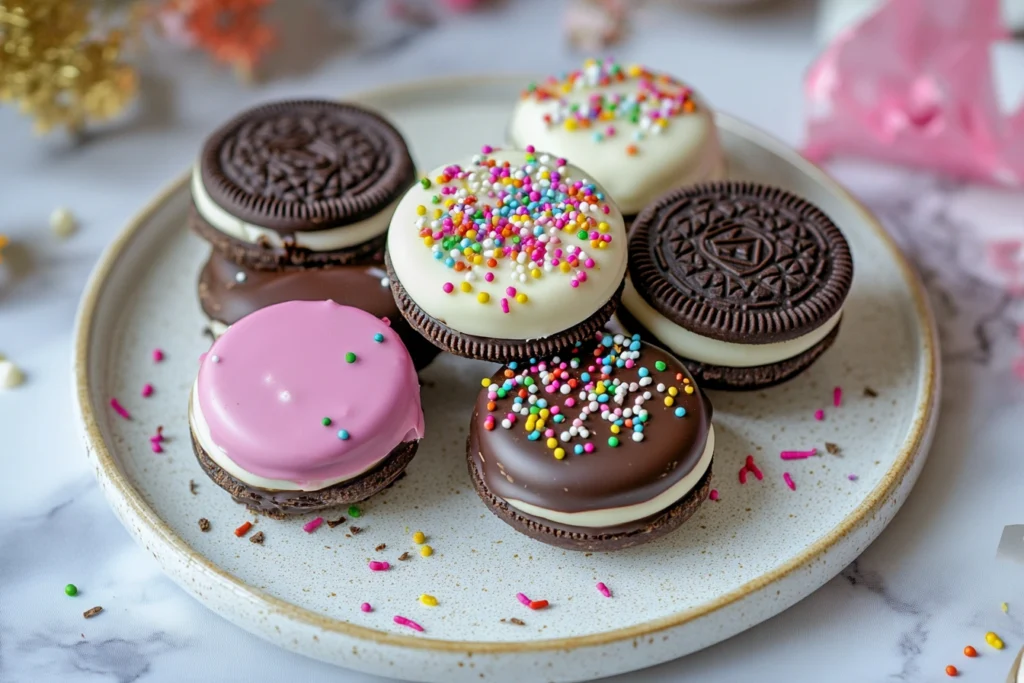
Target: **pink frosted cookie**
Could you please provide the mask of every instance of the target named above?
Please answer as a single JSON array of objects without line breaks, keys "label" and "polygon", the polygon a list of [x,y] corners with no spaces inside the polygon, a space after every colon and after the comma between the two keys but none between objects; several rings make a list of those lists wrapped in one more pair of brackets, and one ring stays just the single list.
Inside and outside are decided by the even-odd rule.
[{"label": "pink frosted cookie", "polygon": [[424,430],[417,374],[405,345],[387,323],[364,311],[330,302],[291,301],[261,309],[232,325],[204,356],[190,397],[189,416],[194,451],[207,476],[252,510],[277,517],[365,500],[394,482],[412,459]]}]

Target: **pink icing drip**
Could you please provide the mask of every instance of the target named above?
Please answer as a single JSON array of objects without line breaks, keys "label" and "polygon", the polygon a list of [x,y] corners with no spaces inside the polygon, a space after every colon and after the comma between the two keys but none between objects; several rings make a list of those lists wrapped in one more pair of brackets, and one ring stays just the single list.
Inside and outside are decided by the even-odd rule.
[{"label": "pink icing drip", "polygon": [[[198,399],[214,443],[239,467],[261,477],[291,481],[300,485],[356,476],[376,464],[401,442],[420,439],[424,432],[418,380],[411,358],[396,333],[385,322],[362,310],[327,302],[288,302],[264,308],[237,322],[217,340],[201,364],[198,381]],[[357,354],[355,363],[345,362],[348,351]],[[339,429],[348,431],[349,439],[338,438]],[[382,344],[374,341],[376,333],[385,336]],[[329,427],[320,423],[325,416],[331,419]]]}]

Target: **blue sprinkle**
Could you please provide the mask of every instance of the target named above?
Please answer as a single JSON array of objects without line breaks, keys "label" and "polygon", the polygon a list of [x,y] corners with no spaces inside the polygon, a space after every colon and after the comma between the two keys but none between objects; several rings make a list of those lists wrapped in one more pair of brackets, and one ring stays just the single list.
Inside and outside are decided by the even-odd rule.
[{"label": "blue sprinkle", "polygon": [[556,423],[560,423],[564,421],[566,419],[564,415],[560,414],[558,414],[553,417],[554,422]]},{"label": "blue sprinkle", "polygon": [[641,338],[639,334],[635,334],[632,336],[632,340],[636,341],[640,341]]},{"label": "blue sprinkle", "polygon": [[614,424],[621,427],[624,425],[624,420],[622,419],[619,419],[615,420],[613,424]]},{"label": "blue sprinkle", "polygon": [[607,374],[611,374],[612,368],[610,365],[603,365],[602,368],[602,372],[607,375]]},{"label": "blue sprinkle", "polygon": [[546,408],[548,405],[547,400],[542,398],[537,400],[537,406],[540,408]]},{"label": "blue sprinkle", "polygon": [[455,260],[451,257],[447,257],[445,260],[445,265],[450,268],[454,267]]},{"label": "blue sprinkle", "polygon": [[639,424],[634,424],[633,429],[634,432],[641,432],[641,434],[644,430],[644,427],[642,423],[637,423]]},{"label": "blue sprinkle", "polygon": [[629,347],[630,351],[636,351],[640,349],[640,342],[638,341],[633,341],[630,345]]},{"label": "blue sprinkle", "polygon": [[624,361],[620,358],[615,362],[616,367],[620,368],[624,367],[625,363],[625,361]]},{"label": "blue sprinkle", "polygon": [[675,409],[675,416],[680,418],[686,416],[686,409],[680,406]]},{"label": "blue sprinkle", "polygon": [[349,432],[346,432],[348,431],[343,429],[338,431],[337,435],[339,439],[344,441],[349,439],[350,437]]},{"label": "blue sprinkle", "polygon": [[580,379],[584,382],[589,382],[591,378],[589,373],[588,372],[585,372],[581,373]]},{"label": "blue sprinkle", "polygon": [[516,370],[518,366],[517,362],[512,362],[508,363],[508,367],[512,370]]},{"label": "blue sprinkle", "polygon": [[374,336],[374,341],[378,343],[382,343],[384,340],[384,335],[381,333],[376,333]]},{"label": "blue sprinkle", "polygon": [[534,431],[529,434],[527,438],[532,441],[537,441],[540,437],[540,432],[538,431]]},{"label": "blue sprinkle", "polygon": [[642,377],[647,377],[650,373],[647,367],[641,367],[638,372],[639,376]]},{"label": "blue sprinkle", "polygon": [[433,257],[437,260],[441,260],[444,258],[444,254],[440,251],[434,251],[433,253]]},{"label": "blue sprinkle", "polygon": [[583,454],[584,450],[584,449],[583,445],[578,444],[574,446],[574,453],[577,455]]},{"label": "blue sprinkle", "polygon": [[606,403],[609,401],[609,397],[607,393],[606,394],[602,394],[598,396],[597,401],[600,403]]},{"label": "blue sprinkle", "polygon": [[603,337],[601,342],[603,346],[607,347],[611,346],[613,342],[613,338],[611,336],[607,335]]}]

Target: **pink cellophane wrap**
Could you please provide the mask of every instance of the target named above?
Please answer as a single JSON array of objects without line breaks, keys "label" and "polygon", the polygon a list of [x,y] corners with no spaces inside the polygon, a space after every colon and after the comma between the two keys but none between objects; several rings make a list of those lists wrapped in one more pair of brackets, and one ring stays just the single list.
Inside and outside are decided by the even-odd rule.
[{"label": "pink cellophane wrap", "polygon": [[838,155],[850,155],[927,168],[952,176],[1014,186],[1024,185],[1024,105],[1011,114],[1000,113],[989,50],[994,42],[1007,38],[1000,17],[999,0],[888,0],[881,8],[837,37],[810,69],[804,86],[810,112],[804,154],[814,161]]}]

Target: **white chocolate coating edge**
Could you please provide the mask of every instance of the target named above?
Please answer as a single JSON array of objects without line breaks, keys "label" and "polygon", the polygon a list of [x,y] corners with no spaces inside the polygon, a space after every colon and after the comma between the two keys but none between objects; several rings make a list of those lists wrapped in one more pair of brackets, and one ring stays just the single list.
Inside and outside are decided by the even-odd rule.
[{"label": "white chocolate coating edge", "polygon": [[284,480],[264,478],[244,470],[228,457],[226,453],[214,442],[200,405],[198,398],[198,381],[193,384],[189,405],[189,422],[192,431],[203,450],[216,464],[235,478],[250,486],[269,491],[303,491],[308,492],[317,491],[355,478],[380,463],[373,463],[365,470],[352,476],[322,481],[313,481],[300,483]]},{"label": "white chocolate coating edge", "polygon": [[764,344],[746,344],[726,342],[709,338],[684,329],[656,311],[637,291],[627,277],[621,304],[651,333],[669,347],[671,351],[683,358],[724,367],[742,368],[773,364],[796,356],[808,350],[825,338],[838,324],[842,314],[842,309],[822,325],[809,333],[791,340]]},{"label": "white chocolate coating edge", "polygon": [[[726,166],[712,112],[699,96],[693,95],[698,107],[695,112],[673,118],[666,129],[652,132],[641,143],[634,140],[633,133],[641,130],[641,125],[619,120],[612,122],[619,133],[596,143],[589,131],[568,131],[558,125],[548,125],[543,120],[544,114],[551,114],[558,108],[558,100],[537,101],[531,98],[520,99],[513,114],[509,132],[511,144],[521,147],[529,143],[542,150],[565,157],[582,168],[607,189],[624,215],[634,215],[663,194],[684,185],[724,179]],[[627,82],[601,88],[578,88],[563,96],[567,101],[585,104],[589,95],[597,91],[625,94],[635,90],[635,85]],[[626,148],[635,144],[640,149],[636,155],[629,155]]]},{"label": "white chocolate coating edge", "polygon": [[[381,235],[387,230],[390,219],[398,203],[398,199],[388,207],[367,219],[339,227],[311,232],[294,232],[295,245],[314,251],[331,251],[353,247]],[[246,222],[232,215],[216,203],[210,196],[203,185],[198,165],[193,170],[191,187],[193,200],[200,215],[212,226],[222,232],[244,242],[255,244],[262,238],[275,247],[282,247],[283,243],[280,234],[273,230]]]},{"label": "white chocolate coating edge", "polygon": [[603,528],[633,522],[656,514],[676,503],[690,493],[707,471],[711,464],[715,442],[713,424],[710,428],[703,453],[694,468],[678,482],[665,491],[646,502],[628,506],[583,512],[569,513],[550,510],[513,499],[504,499],[510,506],[532,516],[560,524],[588,528]]},{"label": "white chocolate coating edge", "polygon": [[[604,250],[584,248],[585,253],[596,261],[596,268],[587,271],[588,281],[575,290],[569,286],[568,277],[546,272],[544,277],[521,282],[508,279],[513,271],[497,270],[495,280],[489,283],[477,274],[472,293],[445,294],[442,287],[445,282],[453,282],[457,287],[466,275],[453,271],[434,259],[431,251],[418,236],[416,207],[422,205],[429,207],[436,188],[424,189],[417,183],[401,200],[395,212],[388,233],[388,251],[393,269],[410,297],[424,311],[457,332],[489,338],[520,340],[543,339],[568,329],[587,319],[608,302],[625,278],[627,241],[623,216],[610,201],[611,213],[600,218],[611,226],[612,247]],[[503,313],[498,303],[510,284],[529,297],[528,303],[513,305],[509,314]],[[499,150],[488,156],[499,161],[507,160],[516,165],[525,163],[525,152],[517,150]],[[568,175],[574,180],[590,179],[585,172],[570,163],[566,167]],[[480,304],[476,299],[479,292],[486,292],[490,298],[490,304]],[[449,163],[430,172],[429,177],[438,176]],[[463,168],[472,168],[472,162],[468,158],[462,162]],[[607,197],[604,188],[597,187]]]}]

